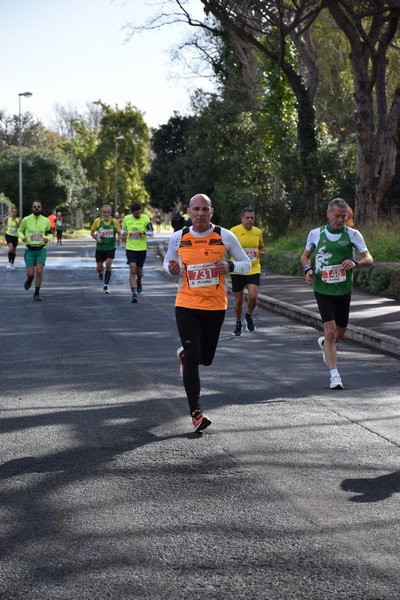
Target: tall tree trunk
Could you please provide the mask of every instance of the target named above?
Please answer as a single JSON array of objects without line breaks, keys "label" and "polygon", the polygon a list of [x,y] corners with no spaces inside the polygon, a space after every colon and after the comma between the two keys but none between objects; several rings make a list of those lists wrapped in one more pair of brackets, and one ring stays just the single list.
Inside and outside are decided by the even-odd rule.
[{"label": "tall tree trunk", "polygon": [[318,158],[318,147],[315,124],[315,111],[312,98],[308,90],[304,85],[301,79],[297,74],[290,70],[286,74],[290,85],[297,99],[298,127],[298,141],[303,182],[302,195],[298,206],[296,212],[304,217],[312,219],[318,210],[322,187]]},{"label": "tall tree trunk", "polygon": [[75,228],[78,230],[83,229],[83,213],[82,208],[77,208],[75,214]]},{"label": "tall tree trunk", "polygon": [[374,132],[373,101],[370,86],[368,70],[368,56],[365,52],[358,56],[352,55],[353,72],[357,73],[354,80],[354,96],[356,108],[356,168],[355,191],[355,202],[354,211],[357,224],[362,225],[369,221],[374,223],[377,218],[374,196]]},{"label": "tall tree trunk", "polygon": [[[379,208],[394,177],[397,152],[397,127],[400,117],[400,88],[395,91],[389,111],[387,96],[387,51],[392,40],[396,34],[399,20],[400,8],[393,7],[390,11],[383,0],[376,0],[370,4],[371,14],[369,19],[362,19],[358,16],[343,11],[339,2],[331,1],[328,7],[331,14],[349,41],[351,48],[350,58],[354,77],[354,95],[356,110],[356,142],[357,146],[355,192],[355,221],[361,226],[368,222],[377,222],[379,215]],[[369,25],[369,30],[364,28],[364,23]]]}]

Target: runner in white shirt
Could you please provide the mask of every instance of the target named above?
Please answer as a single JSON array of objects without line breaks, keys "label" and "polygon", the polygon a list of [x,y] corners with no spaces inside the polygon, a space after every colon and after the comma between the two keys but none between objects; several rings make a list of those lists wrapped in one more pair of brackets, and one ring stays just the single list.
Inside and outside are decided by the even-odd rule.
[{"label": "runner in white shirt", "polygon": [[[355,268],[372,266],[373,261],[361,233],[352,228],[345,226],[345,221],[349,206],[343,199],[337,198],[329,202],[327,211],[328,223],[323,226],[310,231],[301,260],[304,271],[306,282],[313,287],[324,328],[324,336],[318,339],[318,343],[322,351],[324,360],[330,371],[330,389],[343,389],[342,381],[337,368],[337,356],[336,343],[344,338],[348,322],[353,281],[353,272]],[[315,268],[310,263],[310,259],[315,253]],[[356,251],[359,256],[357,260],[355,256]]]}]

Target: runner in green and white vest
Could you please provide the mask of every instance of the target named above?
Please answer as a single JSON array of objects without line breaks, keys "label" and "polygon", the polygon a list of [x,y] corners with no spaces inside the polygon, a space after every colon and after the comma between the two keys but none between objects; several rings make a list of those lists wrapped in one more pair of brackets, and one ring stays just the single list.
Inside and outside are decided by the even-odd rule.
[{"label": "runner in green and white vest", "polygon": [[[354,229],[345,225],[346,217],[349,207],[345,200],[337,198],[328,203],[327,215],[328,221],[326,225],[311,230],[308,235],[305,249],[301,258],[306,282],[313,287],[324,329],[324,336],[318,339],[318,343],[322,351],[324,360],[330,371],[330,389],[343,389],[342,381],[337,368],[337,355],[336,342],[344,339],[349,317],[354,268],[371,266],[373,261],[361,233]],[[311,263],[311,258],[314,254],[314,267]]]},{"label": "runner in green and white vest", "polygon": [[[92,225],[90,234],[92,238],[96,240],[96,250],[95,257],[98,276],[100,281],[104,281],[103,290],[105,294],[110,294],[109,286],[112,270],[112,262],[115,257],[116,243],[117,236],[121,230],[119,222],[111,216],[112,209],[110,205],[103,205],[102,210],[102,216],[95,219]],[[103,265],[105,262],[105,275]]]}]

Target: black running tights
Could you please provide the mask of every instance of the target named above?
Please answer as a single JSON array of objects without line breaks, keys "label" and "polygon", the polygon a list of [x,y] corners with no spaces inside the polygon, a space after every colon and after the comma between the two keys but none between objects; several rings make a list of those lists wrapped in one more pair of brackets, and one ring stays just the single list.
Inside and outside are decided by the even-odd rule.
[{"label": "black running tights", "polygon": [[211,365],[216,351],[220,333],[224,321],[226,310],[214,310],[216,311],[191,309],[180,307],[175,307],[176,321],[179,334],[184,351],[184,362],[183,381],[191,413],[196,409],[200,407],[200,389],[199,364],[207,366]]}]

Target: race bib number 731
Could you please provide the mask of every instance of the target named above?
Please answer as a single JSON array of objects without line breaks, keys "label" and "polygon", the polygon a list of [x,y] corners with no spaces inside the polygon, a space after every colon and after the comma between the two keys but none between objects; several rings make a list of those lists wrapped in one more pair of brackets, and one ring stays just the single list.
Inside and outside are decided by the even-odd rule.
[{"label": "race bib number 731", "polygon": [[219,274],[216,267],[214,263],[207,263],[205,264],[201,264],[191,265],[187,266],[187,273],[189,285],[190,288],[207,286],[218,285],[219,281]]}]

